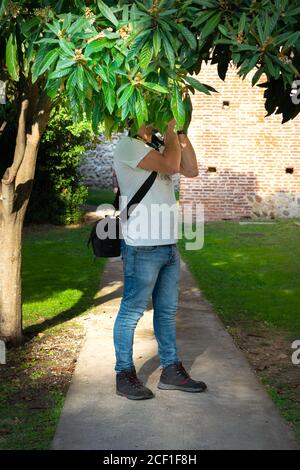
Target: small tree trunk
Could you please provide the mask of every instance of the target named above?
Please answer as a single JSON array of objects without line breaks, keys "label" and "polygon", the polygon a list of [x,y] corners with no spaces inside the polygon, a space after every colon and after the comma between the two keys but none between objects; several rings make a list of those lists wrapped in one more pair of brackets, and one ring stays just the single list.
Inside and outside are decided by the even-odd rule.
[{"label": "small tree trunk", "polygon": [[0,326],[1,338],[14,345],[22,343],[22,321],[21,298],[21,258],[22,212],[13,212],[13,208],[15,193],[13,184],[8,185],[3,185],[3,207],[1,237],[1,263],[2,268],[1,277],[1,309]]},{"label": "small tree trunk", "polygon": [[35,166],[38,144],[34,145],[30,142],[26,148],[26,153],[27,165],[22,170],[24,179],[22,178],[23,183],[19,183],[15,190],[15,182],[8,184],[2,183],[2,216],[2,220],[0,233],[1,237],[0,246],[0,338],[10,344],[17,345],[22,342],[22,306],[21,283],[22,245],[22,232],[24,219],[31,191]]},{"label": "small tree trunk", "polygon": [[0,339],[2,339],[1,336],[1,322],[2,302],[2,294],[3,290],[2,286],[3,278],[3,255],[4,251],[3,234],[3,229],[2,231],[3,225],[3,213],[2,192],[2,185],[0,182]]},{"label": "small tree trunk", "polygon": [[26,119],[28,104],[28,100],[24,99],[21,107],[14,159],[12,166],[8,168],[2,180],[2,201],[0,201],[0,234],[1,238],[0,243],[0,338],[11,344],[16,345],[22,341],[22,307],[21,284],[21,263],[22,259],[21,252],[23,223],[32,187],[39,144],[43,133],[48,122],[51,108],[50,98],[43,94],[31,100],[29,111],[30,123],[26,125]]}]

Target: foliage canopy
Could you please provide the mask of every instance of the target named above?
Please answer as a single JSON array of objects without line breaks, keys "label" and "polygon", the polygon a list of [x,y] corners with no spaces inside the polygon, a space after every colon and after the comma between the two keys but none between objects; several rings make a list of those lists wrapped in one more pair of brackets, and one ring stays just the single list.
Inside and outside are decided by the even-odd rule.
[{"label": "foliage canopy", "polygon": [[300,110],[300,106],[292,103],[290,97],[292,82],[299,77],[300,61],[300,8],[298,0],[206,0],[145,0],[141,1],[109,0],[82,1],[46,0],[35,1],[25,0],[2,0],[0,11],[0,40],[2,69],[1,78],[11,81],[9,86],[20,93],[24,88],[24,81],[38,83],[55,102],[63,96],[67,97],[74,119],[79,120],[84,115],[91,120],[95,131],[100,123],[104,123],[107,135],[116,130],[122,130],[128,119],[132,120],[134,130],[144,122],[154,122],[159,129],[164,130],[167,121],[174,116],[179,128],[188,125],[191,111],[189,92],[199,91],[209,94],[215,90],[207,84],[200,83],[193,75],[199,73],[203,61],[217,65],[219,76],[224,80],[230,63],[234,64],[243,79],[254,69],[252,84],[256,84],[262,75],[266,77],[265,92],[267,113],[281,113],[284,121],[295,117]]}]

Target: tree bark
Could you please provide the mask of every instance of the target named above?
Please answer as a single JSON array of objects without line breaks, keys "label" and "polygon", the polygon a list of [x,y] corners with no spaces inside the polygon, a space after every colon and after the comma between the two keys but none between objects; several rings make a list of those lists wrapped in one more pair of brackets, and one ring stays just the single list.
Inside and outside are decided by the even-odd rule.
[{"label": "tree bark", "polygon": [[22,232],[21,211],[17,212],[13,211],[14,197],[15,192],[12,184],[7,185],[5,183],[2,188],[3,200],[2,227],[1,266],[2,264],[1,281],[1,309],[0,326],[1,338],[10,343],[19,345],[22,340],[22,321],[21,298],[21,236]]},{"label": "tree bark", "polygon": [[40,141],[49,119],[51,108],[51,100],[43,93],[39,96],[35,93],[31,93],[31,96],[35,95],[36,99],[23,98],[21,103],[17,137],[13,163],[6,171],[2,180],[2,200],[0,200],[0,338],[13,345],[19,345],[22,341],[22,307],[21,284],[21,263],[22,231],[24,219],[31,192],[35,170],[37,154]]}]

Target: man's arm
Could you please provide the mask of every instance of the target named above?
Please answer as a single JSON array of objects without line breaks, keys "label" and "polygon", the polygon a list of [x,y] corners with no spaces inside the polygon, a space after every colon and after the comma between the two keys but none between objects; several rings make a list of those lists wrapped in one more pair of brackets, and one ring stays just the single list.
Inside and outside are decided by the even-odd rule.
[{"label": "man's arm", "polygon": [[181,149],[181,155],[180,170],[179,168],[180,173],[187,177],[194,177],[198,176],[199,172],[198,170],[197,159],[195,151],[187,135],[185,134],[179,134],[178,137]]},{"label": "man's arm", "polygon": [[175,174],[180,172],[181,152],[181,148],[177,134],[174,130],[176,123],[174,119],[169,122],[165,135],[165,144],[164,148],[163,153],[153,149],[139,162],[138,167],[151,171],[155,171],[166,174]]}]

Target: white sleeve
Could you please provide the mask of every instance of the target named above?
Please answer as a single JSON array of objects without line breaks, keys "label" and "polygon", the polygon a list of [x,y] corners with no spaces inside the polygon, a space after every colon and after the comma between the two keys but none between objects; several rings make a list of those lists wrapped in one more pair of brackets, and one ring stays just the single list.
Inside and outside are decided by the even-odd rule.
[{"label": "white sleeve", "polygon": [[141,141],[129,137],[125,137],[120,140],[116,146],[114,154],[114,160],[126,164],[132,168],[136,168],[140,161],[153,149]]}]

